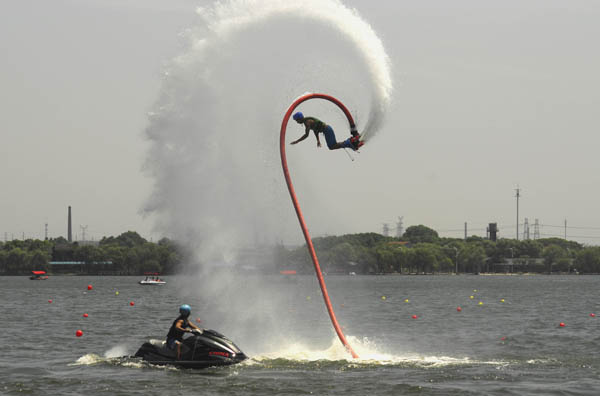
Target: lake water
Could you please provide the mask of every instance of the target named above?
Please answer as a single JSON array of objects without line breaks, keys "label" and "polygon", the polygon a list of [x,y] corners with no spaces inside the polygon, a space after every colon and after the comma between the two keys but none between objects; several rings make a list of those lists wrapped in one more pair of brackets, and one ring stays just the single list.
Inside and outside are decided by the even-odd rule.
[{"label": "lake water", "polygon": [[[139,277],[53,277],[45,281],[31,281],[25,277],[0,277],[1,319],[0,394],[59,395],[195,395],[600,395],[600,276],[330,276],[325,279],[340,323],[360,359],[352,360],[334,334],[314,276],[280,277],[166,277],[167,286],[138,286]],[[192,304],[192,318],[201,320],[200,325],[223,332],[253,359],[239,365],[201,370],[189,370],[154,366],[129,358],[147,338],[163,339],[182,302]],[[74,335],[78,328],[85,332],[81,338]]]}]

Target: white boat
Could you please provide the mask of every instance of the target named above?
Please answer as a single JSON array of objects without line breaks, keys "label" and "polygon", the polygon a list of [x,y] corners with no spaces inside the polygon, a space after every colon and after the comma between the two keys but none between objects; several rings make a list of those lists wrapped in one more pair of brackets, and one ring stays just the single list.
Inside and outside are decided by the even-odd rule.
[{"label": "white boat", "polygon": [[152,278],[146,277],[146,279],[139,281],[139,284],[144,285],[162,285],[166,284],[166,281],[162,280],[157,277],[156,278]]}]

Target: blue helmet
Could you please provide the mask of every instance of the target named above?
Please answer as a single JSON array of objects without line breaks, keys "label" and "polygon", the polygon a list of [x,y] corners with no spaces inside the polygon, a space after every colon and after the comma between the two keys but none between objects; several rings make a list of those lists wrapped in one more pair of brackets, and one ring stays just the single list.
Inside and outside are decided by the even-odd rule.
[{"label": "blue helmet", "polygon": [[293,119],[296,121],[298,121],[304,118],[303,113],[301,112],[297,112],[293,115]]},{"label": "blue helmet", "polygon": [[179,310],[180,314],[185,316],[189,316],[191,312],[191,308],[188,304],[184,304],[180,306]]}]

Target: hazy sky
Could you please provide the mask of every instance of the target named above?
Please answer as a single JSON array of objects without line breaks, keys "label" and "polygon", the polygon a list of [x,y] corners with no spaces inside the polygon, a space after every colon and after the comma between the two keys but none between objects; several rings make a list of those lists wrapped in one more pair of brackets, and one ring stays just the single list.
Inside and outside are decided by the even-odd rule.
[{"label": "hazy sky", "polygon": [[[564,234],[563,223],[567,219],[569,239],[600,245],[600,168],[599,163],[600,53],[597,42],[600,33],[600,2],[591,0],[415,1],[389,0],[367,1],[344,1],[357,10],[379,35],[391,59],[394,84],[393,102],[384,127],[353,162],[339,155],[340,164],[313,175],[314,185],[329,197],[324,201],[342,221],[323,222],[312,229],[315,235],[371,231],[382,232],[382,222],[394,229],[397,216],[404,216],[404,225],[426,224],[446,236],[462,236],[463,222],[469,222],[469,234],[485,235],[486,223],[498,222],[501,237],[514,237],[516,220],[515,187],[521,186],[520,221],[539,219],[541,236]],[[180,33],[198,22],[194,9],[211,1],[105,0],[59,0],[51,1],[9,0],[2,3],[0,15],[0,131],[0,172],[1,176],[0,238],[43,237],[47,221],[50,238],[66,234],[67,205],[73,206],[74,230],[81,237],[80,225],[87,226],[87,239],[136,230],[146,237],[161,237],[153,230],[153,218],[144,218],[140,212],[151,191],[153,181],[141,172],[148,148],[144,135],[148,112],[157,99],[165,65],[183,50]],[[350,173],[355,183],[334,183],[341,172]],[[315,148],[312,140],[302,148],[309,156]]]}]

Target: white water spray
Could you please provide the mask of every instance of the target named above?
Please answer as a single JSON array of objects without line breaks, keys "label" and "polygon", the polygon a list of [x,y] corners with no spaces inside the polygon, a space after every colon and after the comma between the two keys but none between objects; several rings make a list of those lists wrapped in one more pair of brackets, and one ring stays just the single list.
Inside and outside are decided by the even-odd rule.
[{"label": "white water spray", "polygon": [[[184,34],[190,43],[188,51],[173,61],[166,73],[161,95],[150,117],[147,135],[152,144],[145,167],[155,180],[153,193],[145,208],[146,212],[156,214],[158,231],[189,245],[202,262],[232,260],[239,247],[279,241],[282,237],[299,233],[286,194],[279,164],[277,141],[282,114],[293,98],[306,91],[329,93],[341,99],[353,112],[360,131],[369,139],[376,135],[390,101],[391,83],[388,58],[381,42],[370,26],[357,13],[336,0],[311,0],[300,2],[281,0],[233,0],[215,3],[212,7],[197,10],[202,23]],[[342,115],[322,105],[317,108],[336,129],[338,140],[347,138]]]}]

